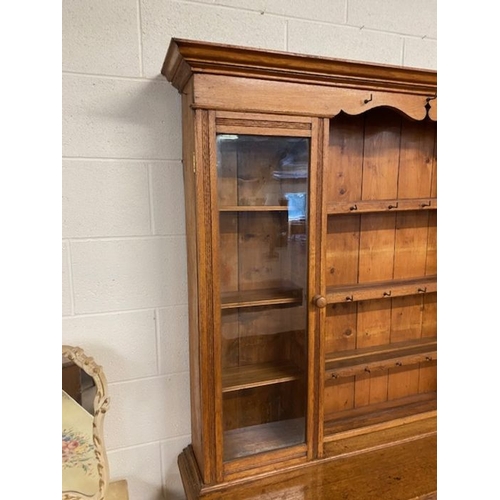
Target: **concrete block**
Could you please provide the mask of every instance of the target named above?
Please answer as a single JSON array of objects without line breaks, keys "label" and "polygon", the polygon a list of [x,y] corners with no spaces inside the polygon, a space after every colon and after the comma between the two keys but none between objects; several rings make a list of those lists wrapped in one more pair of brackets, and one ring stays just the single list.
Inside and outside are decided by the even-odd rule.
[{"label": "concrete block", "polygon": [[159,309],[158,314],[159,356],[159,364],[160,374],[166,374],[187,371],[189,367],[188,341],[189,337],[188,324],[188,308],[186,304],[181,306],[173,306]]},{"label": "concrete block", "polygon": [[106,416],[106,444],[109,450],[128,447],[184,435],[190,434],[190,408],[188,372],[113,384],[109,386],[111,402],[109,412]]},{"label": "concrete block", "polygon": [[[316,0],[310,3],[294,0],[267,0],[265,3],[265,13],[271,13],[304,20],[315,20],[327,23],[341,24],[345,23],[346,15],[346,0]],[[307,39],[303,41],[307,44]]]},{"label": "concrete block", "polygon": [[402,64],[402,38],[398,36],[346,27],[337,27],[325,24],[291,20],[289,24],[288,35],[288,51],[366,62],[374,62],[398,65]]},{"label": "concrete block", "polygon": [[166,440],[161,443],[161,453],[163,469],[164,498],[167,500],[185,500],[185,495],[177,463],[178,456],[182,451],[191,441],[191,436],[189,435]]},{"label": "concrete block", "polygon": [[155,318],[155,309],[146,310],[98,315],[88,315],[64,318],[62,322],[62,338],[64,343],[81,347],[103,367],[108,383],[123,381],[158,375]]},{"label": "concrete block", "polygon": [[73,314],[72,307],[72,303],[71,294],[72,294],[70,282],[70,270],[69,251],[67,242],[63,242],[62,245],[62,288],[62,315],[65,316]]},{"label": "concrete block", "polygon": [[108,452],[108,458],[111,480],[127,479],[129,500],[157,500],[162,499],[162,470],[160,444],[159,442],[154,442],[143,445],[124,449],[115,450]]},{"label": "concrete block", "polygon": [[158,77],[161,69],[171,37],[185,38],[205,41],[279,50],[285,50],[285,20],[276,16],[262,15],[258,12],[231,9],[216,5],[193,3],[182,3],[169,0],[142,0],[142,33],[144,74],[149,77]]},{"label": "concrete block", "polygon": [[163,235],[174,235],[185,234],[185,218],[184,195],[183,168],[181,162],[160,162],[150,164],[152,207],[154,230],[154,234]]},{"label": "concrete block", "polygon": [[437,42],[433,40],[409,38],[404,41],[404,66],[435,70],[437,69]]},{"label": "concrete block", "polygon": [[67,71],[106,75],[133,76],[140,76],[141,72],[140,63],[140,52],[137,0],[101,0],[97,1],[87,0],[65,0],[62,4],[62,70]]},{"label": "concrete block", "polygon": [[426,35],[427,37],[436,38],[437,34],[437,4],[436,0],[421,0],[417,1],[411,0],[348,0],[348,7],[347,24],[355,26],[376,29],[401,34],[422,36]]},{"label": "concrete block", "polygon": [[84,160],[63,160],[62,186],[63,198],[62,204],[63,222],[63,237],[128,236],[151,235],[149,196],[148,163],[143,162]]},{"label": "concrete block", "polygon": [[62,108],[63,112],[62,133],[62,144],[63,156],[70,157],[140,159],[181,159],[181,105],[179,93],[166,81],[144,81],[80,76],[67,74],[63,76],[62,93]]},{"label": "concrete block", "polygon": [[73,284],[75,296],[75,314],[118,311],[186,304],[187,300],[185,238],[180,236],[138,239],[98,240],[73,241],[72,246],[73,268]]}]

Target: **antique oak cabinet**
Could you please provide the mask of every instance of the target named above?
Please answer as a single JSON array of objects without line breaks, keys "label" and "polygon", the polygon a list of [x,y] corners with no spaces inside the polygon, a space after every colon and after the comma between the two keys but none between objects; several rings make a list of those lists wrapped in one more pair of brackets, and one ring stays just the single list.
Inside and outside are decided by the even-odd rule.
[{"label": "antique oak cabinet", "polygon": [[[187,498],[260,498],[298,498],[378,498],[382,499],[433,498],[436,478],[436,341],[437,337],[436,180],[436,72],[361,63],[184,40],[172,39],[161,72],[181,93],[188,270],[192,444],[179,456],[179,466]],[[362,484],[350,497],[340,490],[345,471],[356,471],[361,471],[348,484]],[[363,493],[362,488],[380,488],[381,493]],[[274,489],[280,481],[290,490]]]}]

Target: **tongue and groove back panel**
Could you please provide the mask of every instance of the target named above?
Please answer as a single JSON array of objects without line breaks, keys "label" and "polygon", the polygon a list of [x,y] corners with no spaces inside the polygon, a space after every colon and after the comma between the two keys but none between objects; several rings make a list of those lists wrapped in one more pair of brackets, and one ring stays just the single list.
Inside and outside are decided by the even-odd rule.
[{"label": "tongue and groove back panel", "polygon": [[[436,210],[380,211],[357,213],[362,201],[383,200],[397,210],[399,200],[436,199],[436,123],[429,120],[414,121],[388,108],[380,108],[355,116],[341,114],[331,120],[328,159],[325,175],[326,206],[331,207],[340,202],[349,202],[352,208],[350,213],[340,213],[329,209],[326,245],[326,287],[386,282],[436,275]],[[421,293],[391,298],[390,294],[369,300],[338,302],[327,305],[325,345],[326,358],[341,353],[404,342],[436,337],[436,292]],[[365,407],[367,411],[382,403],[393,406],[390,402],[399,399],[406,404],[429,396],[431,408],[436,384],[436,361],[427,359],[424,363],[373,370],[368,367],[357,375],[327,379],[325,384],[324,411],[326,421],[342,418],[348,411]]]}]

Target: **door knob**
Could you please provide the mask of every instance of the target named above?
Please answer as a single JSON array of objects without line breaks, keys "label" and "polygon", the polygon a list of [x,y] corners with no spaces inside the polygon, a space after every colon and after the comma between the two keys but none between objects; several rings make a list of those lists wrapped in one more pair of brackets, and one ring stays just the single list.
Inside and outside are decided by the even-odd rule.
[{"label": "door knob", "polygon": [[318,308],[322,308],[326,307],[327,303],[327,299],[324,296],[320,295],[315,295],[313,298],[313,302]]}]

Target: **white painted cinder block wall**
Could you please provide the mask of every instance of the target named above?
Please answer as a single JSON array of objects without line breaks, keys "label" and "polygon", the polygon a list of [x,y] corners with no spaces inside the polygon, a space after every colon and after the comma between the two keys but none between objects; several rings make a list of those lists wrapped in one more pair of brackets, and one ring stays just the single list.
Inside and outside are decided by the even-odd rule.
[{"label": "white painted cinder block wall", "polygon": [[171,36],[397,65],[436,69],[436,0],[320,0],[308,2],[291,0],[63,0],[63,242],[63,343],[82,346],[104,367],[109,383],[111,406],[104,425],[112,479],[127,478],[132,500],[184,499],[175,457],[190,440],[185,232],[181,162],[181,108],[178,93],[159,73]]}]

